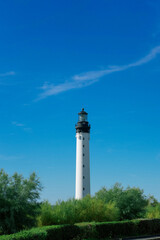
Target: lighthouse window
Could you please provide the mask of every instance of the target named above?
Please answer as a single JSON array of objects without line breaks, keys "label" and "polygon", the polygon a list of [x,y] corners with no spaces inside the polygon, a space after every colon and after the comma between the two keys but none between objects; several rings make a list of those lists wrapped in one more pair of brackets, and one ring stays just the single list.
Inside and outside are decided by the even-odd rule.
[{"label": "lighthouse window", "polygon": [[84,163],[83,165],[83,169],[85,167]]},{"label": "lighthouse window", "polygon": [[84,148],[84,145],[83,146]]},{"label": "lighthouse window", "polygon": [[83,192],[85,189],[86,188],[83,188]]},{"label": "lighthouse window", "polygon": [[83,155],[84,156],[85,156],[84,152]]},{"label": "lighthouse window", "polygon": [[83,139],[84,140],[85,140],[84,136]]},{"label": "lighthouse window", "polygon": [[83,179],[85,179],[85,176],[83,176]]},{"label": "lighthouse window", "polygon": [[80,141],[81,140],[81,136],[79,136]]}]

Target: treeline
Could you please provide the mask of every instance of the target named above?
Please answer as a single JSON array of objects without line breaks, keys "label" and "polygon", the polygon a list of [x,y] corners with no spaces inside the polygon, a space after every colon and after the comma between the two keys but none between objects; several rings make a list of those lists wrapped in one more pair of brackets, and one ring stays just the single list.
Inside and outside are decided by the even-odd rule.
[{"label": "treeline", "polygon": [[133,187],[134,188],[129,187],[124,189],[122,185],[117,182],[112,188],[108,189],[104,187],[93,196],[87,196],[81,200],[70,199],[67,201],[58,201],[55,205],[51,205],[48,201],[42,202],[38,202],[42,188],[41,183],[35,173],[32,173],[27,180],[23,176],[16,173],[11,177],[1,169],[0,174],[0,234],[8,234],[17,232],[23,229],[29,229],[36,226],[41,226],[65,224],[71,224],[83,222],[102,222],[111,221],[128,220],[140,218],[160,218],[160,203],[152,196],[145,196],[143,190]]},{"label": "treeline", "polygon": [[160,205],[156,199],[152,196],[147,197],[141,189],[133,187],[133,188],[129,187],[124,189],[121,184],[117,183],[110,189],[103,188],[96,193],[94,197],[87,196],[81,200],[71,199],[67,201],[58,202],[53,206],[47,201],[42,203],[41,207],[41,211],[40,215],[38,219],[38,225],[41,226],[59,224],[64,224],[68,223],[70,224],[84,222],[90,222],[94,221],[97,222],[127,220],[142,218],[160,218]]}]

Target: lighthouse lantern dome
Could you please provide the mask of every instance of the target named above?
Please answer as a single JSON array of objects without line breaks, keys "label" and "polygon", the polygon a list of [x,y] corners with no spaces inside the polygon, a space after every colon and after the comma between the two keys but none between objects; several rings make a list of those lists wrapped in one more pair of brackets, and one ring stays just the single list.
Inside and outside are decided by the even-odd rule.
[{"label": "lighthouse lantern dome", "polygon": [[78,113],[78,117],[79,115],[78,120],[79,122],[83,122],[83,121],[87,122],[88,117],[88,113],[84,111],[84,108],[82,108],[82,111]]}]

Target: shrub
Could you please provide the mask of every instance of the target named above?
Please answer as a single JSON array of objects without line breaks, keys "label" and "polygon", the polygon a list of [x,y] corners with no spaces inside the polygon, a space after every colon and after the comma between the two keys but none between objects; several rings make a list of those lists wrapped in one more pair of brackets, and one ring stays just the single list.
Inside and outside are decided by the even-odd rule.
[{"label": "shrub", "polygon": [[47,234],[46,230],[44,229],[34,228],[36,229],[32,229],[27,231],[21,231],[21,232],[9,235],[5,235],[0,237],[0,240],[46,240]]},{"label": "shrub", "polygon": [[46,201],[42,203],[41,206],[41,212],[39,216],[38,217],[38,226],[45,226],[52,225],[53,223],[53,210],[51,204],[47,201]]},{"label": "shrub", "polygon": [[152,219],[155,218],[160,218],[160,204],[158,204],[154,206],[150,205],[146,208],[146,218]]},{"label": "shrub", "polygon": [[35,228],[27,231],[22,231],[18,233],[10,235],[5,235],[0,237],[0,240],[63,240],[69,240],[74,238],[79,235],[80,232],[78,227],[73,225],[61,225],[57,226],[52,226],[39,228]]},{"label": "shrub", "polygon": [[47,202],[42,203],[40,218],[39,216],[39,226],[42,226],[58,224],[71,224],[79,222],[104,221],[109,221],[118,220],[119,218],[119,209],[114,205],[116,204],[112,202],[105,204],[104,205],[103,201],[92,198],[89,195],[84,198],[80,200],[71,199],[65,202],[64,201],[60,202],[57,202],[56,205],[52,206]]},{"label": "shrub", "polygon": [[82,238],[94,238],[98,239],[107,238],[112,238],[138,236],[142,236],[160,234],[160,219],[155,219],[153,220],[131,220],[118,222],[98,223],[89,224],[82,226],[80,224],[81,234]]},{"label": "shrub", "polygon": [[94,238],[98,239],[107,238],[130,237],[146,235],[153,235],[160,234],[160,219],[156,219],[152,220],[136,220],[116,222],[91,223],[87,223],[72,225],[67,225],[51,226],[32,229],[28,231],[23,231],[12,235],[0,236],[0,240],[74,240],[79,239]]}]

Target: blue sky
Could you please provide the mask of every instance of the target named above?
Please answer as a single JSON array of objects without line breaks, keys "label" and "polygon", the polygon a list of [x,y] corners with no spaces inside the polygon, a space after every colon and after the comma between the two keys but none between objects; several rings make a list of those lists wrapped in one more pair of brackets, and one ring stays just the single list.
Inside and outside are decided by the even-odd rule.
[{"label": "blue sky", "polygon": [[102,0],[97,2],[93,0],[46,1],[38,0],[8,0],[0,2],[0,111],[0,165],[7,173],[12,174],[16,171],[28,177],[34,170],[39,177],[44,188],[40,199],[48,199],[52,204],[59,199],[65,200],[74,196],[75,186],[75,156],[76,152],[75,125],[77,121],[77,114],[83,106],[88,113],[91,126],[90,152],[91,158],[91,187],[92,195],[103,186],[110,187],[116,182],[120,182],[125,186],[137,186],[145,190],[145,194],[152,194],[160,201],[159,183],[160,179],[160,74],[160,2],[156,0],[111,0]]}]

